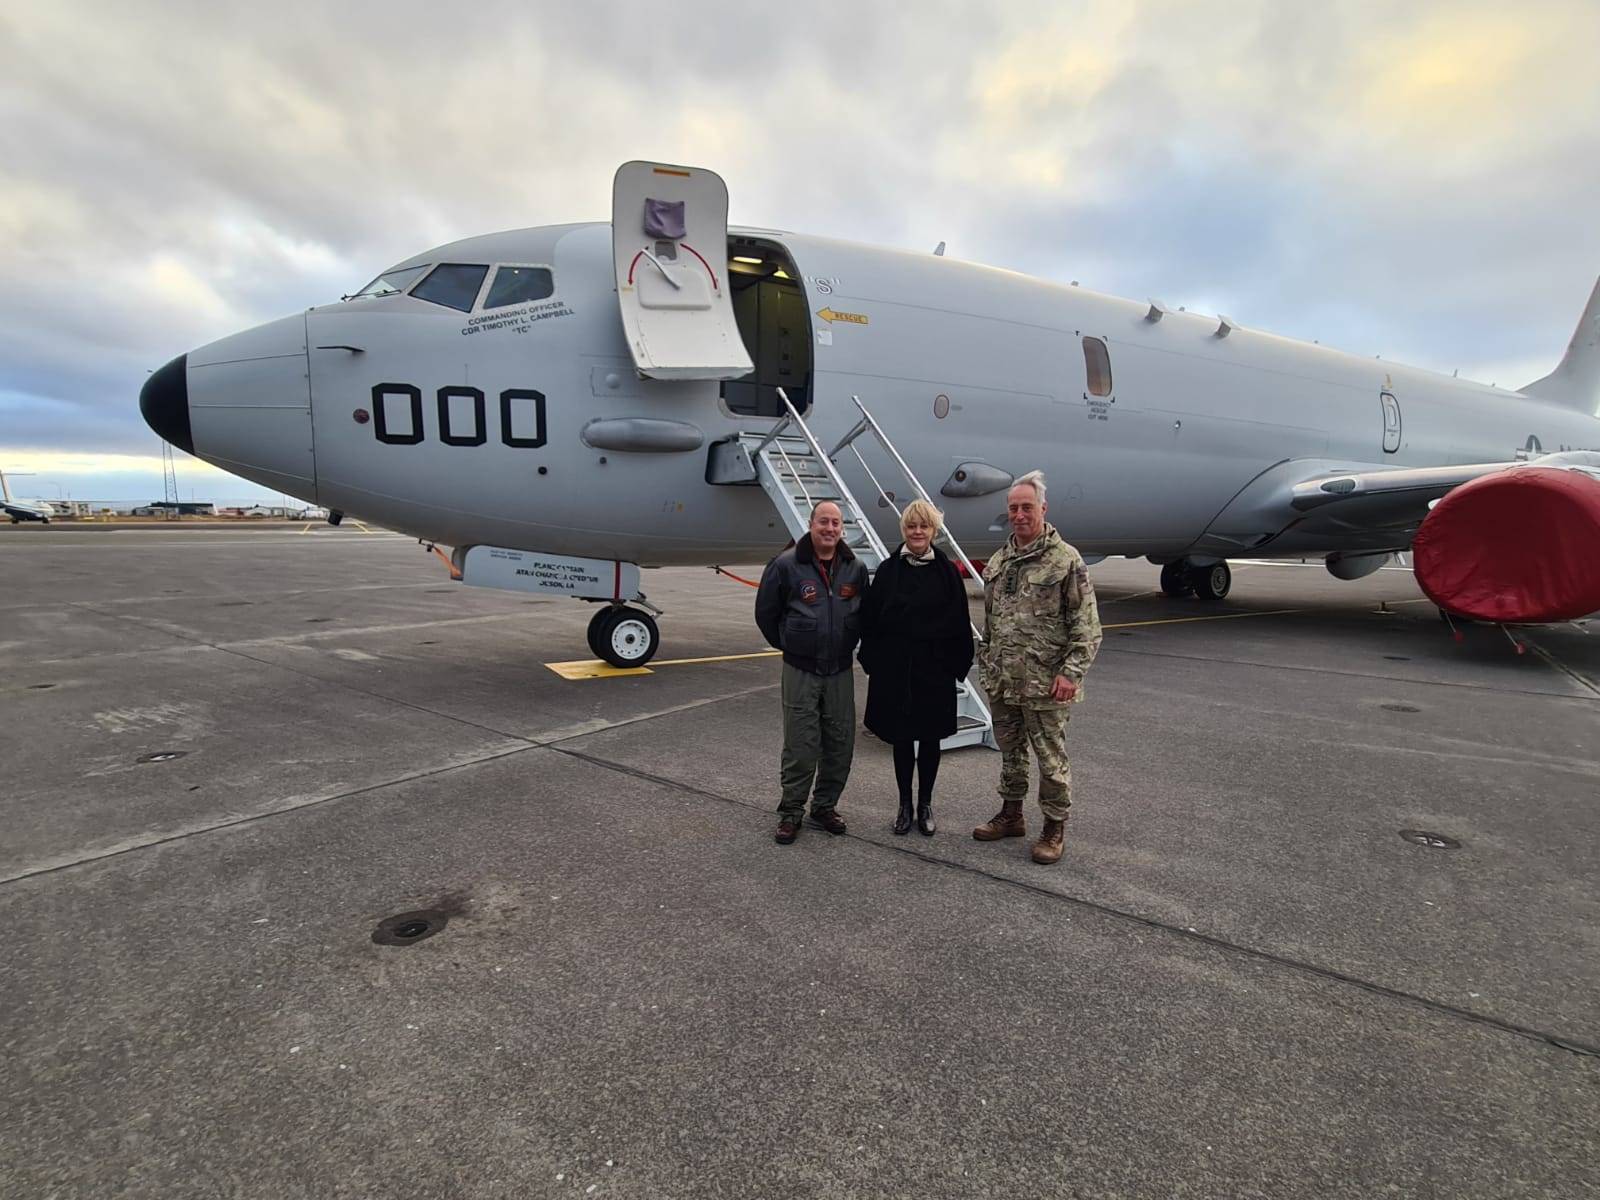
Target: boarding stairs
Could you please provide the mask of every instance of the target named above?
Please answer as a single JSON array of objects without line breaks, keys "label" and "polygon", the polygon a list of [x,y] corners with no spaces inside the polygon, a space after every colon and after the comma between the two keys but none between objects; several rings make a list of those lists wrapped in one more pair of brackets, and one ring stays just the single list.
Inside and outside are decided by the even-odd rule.
[{"label": "boarding stairs", "polygon": [[[787,412],[770,431],[740,433],[727,448],[762,486],[795,541],[808,532],[811,512],[817,503],[831,500],[841,508],[844,541],[872,573],[893,552],[883,543],[840,472],[836,460],[846,449],[852,453],[875,489],[879,499],[899,516],[900,508],[861,455],[857,440],[870,432],[919,497],[933,501],[858,395],[851,398],[862,416],[830,451],[825,451],[783,389],[776,390]],[[943,750],[979,745],[997,749],[990,710],[970,677],[957,684],[957,732],[940,742]],[[981,575],[947,528],[941,530],[937,540],[946,552],[966,566],[969,576],[982,586]],[[974,640],[981,640],[981,633],[974,627]]]}]

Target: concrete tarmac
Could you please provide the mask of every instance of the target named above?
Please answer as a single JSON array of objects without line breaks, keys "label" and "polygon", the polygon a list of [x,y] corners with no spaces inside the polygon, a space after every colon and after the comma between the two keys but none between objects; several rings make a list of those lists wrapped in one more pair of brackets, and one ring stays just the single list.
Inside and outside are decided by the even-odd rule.
[{"label": "concrete tarmac", "polygon": [[[1321,1197],[1578,1197],[1600,1192],[1600,639],[1573,626],[1517,634],[1473,626],[1457,644],[1403,569],[1341,584],[1316,565],[1235,564],[1234,593],[1218,606],[1160,596],[1149,564],[1111,560],[1094,568],[1107,638],[1070,729],[1077,799],[1060,865],[1035,867],[1022,840],[980,845],[968,832],[994,810],[998,755],[979,749],[948,754],[939,773],[937,836],[895,837],[889,749],[863,736],[842,808],[851,832],[774,845],[778,662],[766,650],[750,619],[753,591],[704,569],[645,572],[648,596],[667,610],[661,661],[649,674],[569,681],[544,664],[586,658],[587,605],[462,587],[413,541],[379,531],[179,526],[139,530],[0,527],[0,924],[9,934],[0,992],[0,1192],[10,1197]],[[374,942],[380,921],[420,910],[443,929],[411,945]],[[1414,845],[1400,831],[1426,831],[1458,846]]]}]

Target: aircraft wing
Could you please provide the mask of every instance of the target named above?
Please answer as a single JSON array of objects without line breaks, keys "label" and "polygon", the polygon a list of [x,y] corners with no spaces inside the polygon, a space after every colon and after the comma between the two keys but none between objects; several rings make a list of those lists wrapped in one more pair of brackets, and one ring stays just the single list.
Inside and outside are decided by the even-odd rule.
[{"label": "aircraft wing", "polygon": [[1329,505],[1359,501],[1358,507],[1370,518],[1388,519],[1383,523],[1402,521],[1409,516],[1419,520],[1426,515],[1429,503],[1460,485],[1489,474],[1518,465],[1515,461],[1431,467],[1381,469],[1332,474],[1298,483],[1291,490],[1291,505],[1297,512],[1306,513]]},{"label": "aircraft wing", "polygon": [[1435,502],[1460,485],[1503,471],[1536,467],[1568,469],[1600,480],[1600,452],[1569,451],[1546,454],[1534,459],[1417,468],[1410,467],[1332,472],[1295,484],[1291,489],[1290,504],[1297,513],[1312,514],[1336,504],[1353,513],[1359,510],[1362,524],[1395,525],[1421,521]]},{"label": "aircraft wing", "polygon": [[1370,464],[1286,460],[1260,475],[1213,520],[1200,551],[1227,555],[1289,542],[1315,550],[1341,545],[1348,552],[1392,550],[1407,547],[1435,503],[1458,487],[1505,472],[1517,473],[1531,467],[1559,467],[1600,479],[1600,452],[1559,452],[1533,459],[1427,467],[1388,467]]}]

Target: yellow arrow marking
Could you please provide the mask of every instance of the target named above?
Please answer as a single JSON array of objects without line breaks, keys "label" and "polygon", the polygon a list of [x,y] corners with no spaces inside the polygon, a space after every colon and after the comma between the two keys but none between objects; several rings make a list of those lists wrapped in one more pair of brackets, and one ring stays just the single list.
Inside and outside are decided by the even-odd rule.
[{"label": "yellow arrow marking", "polygon": [[818,311],[816,315],[827,322],[842,322],[863,325],[869,324],[869,319],[867,315],[854,313],[840,312],[827,307]]}]

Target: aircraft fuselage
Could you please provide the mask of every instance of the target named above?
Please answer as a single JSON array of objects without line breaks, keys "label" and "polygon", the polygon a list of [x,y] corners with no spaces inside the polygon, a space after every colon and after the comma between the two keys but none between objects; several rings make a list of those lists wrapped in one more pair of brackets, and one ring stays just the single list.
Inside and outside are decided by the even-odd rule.
[{"label": "aircraft fuselage", "polygon": [[[1526,451],[1600,447],[1600,420],[1509,391],[1270,335],[965,262],[772,231],[732,228],[730,236],[780,248],[797,271],[798,303],[783,315],[784,354],[807,352],[808,423],[827,447],[859,416],[849,396],[859,394],[945,512],[954,534],[977,556],[1005,540],[1004,494],[937,495],[958,467],[986,466],[1007,477],[1042,468],[1049,479],[1050,520],[1087,554],[1224,556],[1403,549],[1411,532],[1293,516],[1280,503],[1286,487],[1311,473],[1501,461]],[[761,489],[707,483],[708,446],[741,431],[766,430],[774,420],[731,410],[719,382],[640,379],[620,321],[609,223],[520,230],[463,240],[397,264],[518,264],[551,270],[554,293],[523,305],[461,311],[404,294],[360,298],[315,308],[190,352],[184,370],[189,435],[196,455],[269,487],[445,545],[483,544],[664,565],[765,559],[788,538]],[[877,493],[849,454],[840,466],[863,501]],[[1093,377],[1084,339],[1099,339],[1110,369]],[[869,514],[892,545],[895,514],[869,503]]]}]

